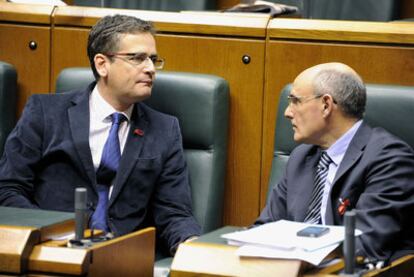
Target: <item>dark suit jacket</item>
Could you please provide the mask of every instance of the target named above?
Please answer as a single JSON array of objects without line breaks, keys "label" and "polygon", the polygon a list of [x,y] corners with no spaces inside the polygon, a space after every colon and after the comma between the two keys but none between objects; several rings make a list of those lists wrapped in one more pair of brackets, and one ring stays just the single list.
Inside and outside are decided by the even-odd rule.
[{"label": "dark suit jacket", "polygon": [[[0,162],[0,205],[66,211],[74,211],[74,191],[78,186],[87,188],[89,205],[92,212],[97,203],[96,177],[89,145],[89,97],[93,84],[87,90],[51,95],[33,95],[29,100],[19,121],[6,142],[4,154]],[[131,126],[120,162],[108,208],[108,224],[115,235],[122,235],[147,226],[155,224],[158,236],[166,243],[170,250],[178,243],[189,237],[200,233],[200,227],[192,215],[191,196],[188,173],[182,147],[182,140],[178,120],[171,116],[160,113],[141,103],[136,103],[131,118]],[[133,132],[138,129],[143,132]]]},{"label": "dark suit jacket", "polygon": [[[409,252],[414,252],[414,227],[412,223],[414,212],[414,156],[412,148],[404,142],[380,128],[372,128],[363,123],[352,140],[334,178],[326,213],[326,225],[343,225],[343,216],[339,211],[340,203],[339,198],[350,200],[350,205],[347,210],[355,209],[357,213],[356,227],[365,233],[357,239],[357,254],[379,259],[386,260],[392,256],[397,257]],[[320,156],[320,150],[315,146],[301,144],[292,153],[287,164],[284,175],[272,191],[270,200],[255,223],[259,224],[284,219],[302,222],[305,217],[312,193],[315,170]]]}]

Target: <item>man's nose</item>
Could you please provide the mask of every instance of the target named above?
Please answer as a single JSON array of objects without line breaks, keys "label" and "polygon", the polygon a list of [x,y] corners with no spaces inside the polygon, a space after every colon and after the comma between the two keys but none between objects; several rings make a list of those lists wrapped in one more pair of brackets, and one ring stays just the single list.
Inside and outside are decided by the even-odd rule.
[{"label": "man's nose", "polygon": [[145,62],[144,67],[145,72],[148,72],[154,74],[156,70],[155,71],[155,66],[151,59],[147,59]]},{"label": "man's nose", "polygon": [[293,115],[290,105],[288,105],[285,110],[284,112],[284,116],[289,119],[292,119],[293,117]]}]

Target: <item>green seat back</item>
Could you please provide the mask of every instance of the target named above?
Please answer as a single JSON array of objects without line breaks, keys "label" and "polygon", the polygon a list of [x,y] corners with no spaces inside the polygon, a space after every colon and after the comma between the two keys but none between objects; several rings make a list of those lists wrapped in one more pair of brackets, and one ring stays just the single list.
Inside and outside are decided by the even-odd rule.
[{"label": "green seat back", "polygon": [[10,132],[13,128],[15,124],[16,120],[17,91],[17,73],[14,67],[10,64],[0,61],[0,156],[3,154],[4,144]]}]

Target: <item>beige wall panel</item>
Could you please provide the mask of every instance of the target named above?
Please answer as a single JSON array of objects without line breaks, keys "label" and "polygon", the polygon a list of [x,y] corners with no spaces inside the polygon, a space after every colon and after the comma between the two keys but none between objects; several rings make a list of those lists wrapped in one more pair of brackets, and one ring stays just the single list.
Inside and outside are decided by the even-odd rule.
[{"label": "beige wall panel", "polygon": [[[21,25],[4,23],[0,23],[0,60],[10,63],[16,68],[18,75],[17,115],[20,115],[28,97],[34,93],[46,93],[49,91],[50,45],[50,27],[46,27],[26,25]],[[29,44],[32,40],[38,47],[34,50],[29,49]]]},{"label": "beige wall panel", "polygon": [[279,96],[281,89],[287,84],[293,81],[296,76],[303,70],[313,65],[321,63],[336,61],[346,63],[355,69],[362,77],[366,83],[396,84],[403,85],[414,85],[414,46],[408,46],[372,44],[345,44],[322,42],[309,42],[277,40],[270,40],[267,46],[265,82],[264,111],[262,175],[261,207],[265,205],[265,200],[273,151],[273,143],[275,120]]}]

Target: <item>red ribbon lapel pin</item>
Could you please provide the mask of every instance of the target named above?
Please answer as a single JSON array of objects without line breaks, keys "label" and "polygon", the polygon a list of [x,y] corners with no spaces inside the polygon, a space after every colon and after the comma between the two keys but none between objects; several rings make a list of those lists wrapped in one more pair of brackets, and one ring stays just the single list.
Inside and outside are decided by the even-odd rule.
[{"label": "red ribbon lapel pin", "polygon": [[346,198],[345,199],[339,198],[340,205],[339,205],[338,209],[338,213],[342,216],[344,215],[347,209],[350,205],[350,200]]},{"label": "red ribbon lapel pin", "polygon": [[143,136],[144,135],[144,131],[140,129],[138,129],[138,128],[134,130],[134,134],[139,136]]}]

